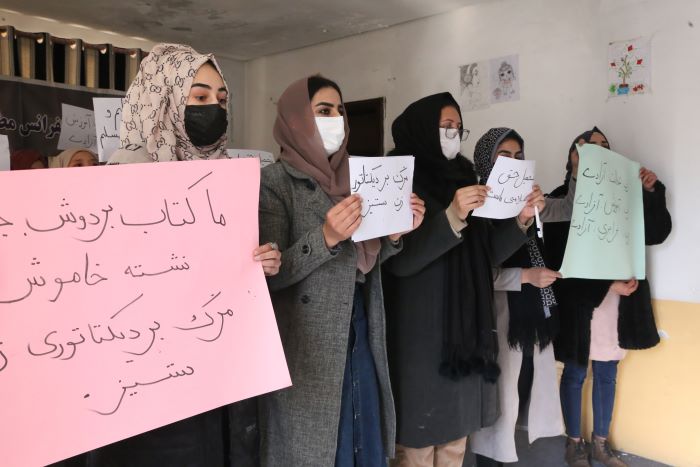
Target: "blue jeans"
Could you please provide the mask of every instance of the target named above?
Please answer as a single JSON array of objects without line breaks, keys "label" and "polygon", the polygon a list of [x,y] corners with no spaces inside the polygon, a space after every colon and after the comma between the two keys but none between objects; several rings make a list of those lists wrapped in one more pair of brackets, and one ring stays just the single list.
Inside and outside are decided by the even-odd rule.
[{"label": "blue jeans", "polygon": [[335,467],[386,467],[386,460],[381,429],[381,416],[379,398],[379,386],[374,361],[369,344],[368,325],[362,290],[362,286],[358,283],[355,290],[353,308],[343,383]]},{"label": "blue jeans", "polygon": [[[603,438],[608,438],[614,403],[616,384],[617,366],[620,361],[592,361],[593,379],[593,389],[592,393],[594,428],[593,434]],[[587,367],[579,365],[575,362],[569,360],[565,365],[560,384],[560,396],[564,420],[568,436],[572,438],[581,438],[581,416],[582,388],[587,372]]]}]

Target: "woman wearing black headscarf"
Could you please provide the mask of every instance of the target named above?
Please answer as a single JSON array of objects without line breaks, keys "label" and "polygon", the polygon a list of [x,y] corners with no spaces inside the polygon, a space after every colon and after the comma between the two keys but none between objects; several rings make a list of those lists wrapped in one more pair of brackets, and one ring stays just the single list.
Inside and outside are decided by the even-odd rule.
[{"label": "woman wearing black headscarf", "polygon": [[[560,312],[560,332],[554,343],[556,359],[565,363],[560,386],[561,403],[568,437],[565,457],[569,466],[584,467],[589,465],[587,449],[581,435],[581,392],[590,359],[592,363],[594,384],[593,389],[594,427],[592,438],[592,458],[606,466],[621,467],[626,465],[614,455],[607,440],[613,409],[618,361],[624,357],[626,349],[645,349],[655,346],[659,341],[651,303],[650,287],[647,280],[613,281],[612,280],[570,279],[558,280],[554,285]],[[670,233],[672,224],[665,200],[665,187],[650,170],[643,168],[639,171],[643,189],[645,241],[648,246],[662,243]],[[576,144],[596,144],[610,149],[609,140],[595,127],[576,138],[570,149],[565,183],[550,195],[554,197],[561,196],[568,190],[569,180],[575,180],[578,163]],[[569,230],[569,223],[546,224],[546,234],[550,266],[558,268],[562,261]]]},{"label": "woman wearing black headscarf", "polygon": [[[496,362],[498,346],[494,329],[492,266],[508,257],[526,241],[531,216],[524,213],[494,229],[488,220],[470,216],[472,210],[483,204],[488,188],[478,183],[473,164],[459,154],[459,144],[464,135],[458,104],[448,92],[426,97],[410,105],[393,123],[392,132],[396,148],[389,155],[409,154],[415,157],[414,191],[426,202],[425,222],[418,229],[404,236],[404,252],[387,260],[384,278],[386,300],[389,359],[397,413],[397,457],[393,465],[461,466],[468,434],[493,423],[499,415],[495,382],[500,372]],[[529,210],[543,199],[540,191],[529,196]]]}]

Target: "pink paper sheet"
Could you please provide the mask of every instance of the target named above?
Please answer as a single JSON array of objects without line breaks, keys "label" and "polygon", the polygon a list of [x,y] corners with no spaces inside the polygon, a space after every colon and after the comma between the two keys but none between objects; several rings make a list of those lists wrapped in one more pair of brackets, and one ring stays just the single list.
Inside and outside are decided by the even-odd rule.
[{"label": "pink paper sheet", "polygon": [[259,161],[242,159],[24,171],[0,174],[0,463],[7,466],[35,466],[47,464],[243,399],[291,385],[263,271],[251,253],[258,243]]}]

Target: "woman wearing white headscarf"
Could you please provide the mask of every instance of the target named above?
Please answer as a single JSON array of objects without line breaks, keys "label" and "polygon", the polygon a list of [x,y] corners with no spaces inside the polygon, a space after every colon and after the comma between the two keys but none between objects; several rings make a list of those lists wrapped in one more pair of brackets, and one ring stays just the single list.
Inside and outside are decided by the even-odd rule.
[{"label": "woman wearing white headscarf", "polygon": [[49,168],[65,168],[72,167],[93,166],[98,165],[98,159],[96,154],[88,149],[80,148],[71,148],[63,151],[55,156],[48,158]]}]

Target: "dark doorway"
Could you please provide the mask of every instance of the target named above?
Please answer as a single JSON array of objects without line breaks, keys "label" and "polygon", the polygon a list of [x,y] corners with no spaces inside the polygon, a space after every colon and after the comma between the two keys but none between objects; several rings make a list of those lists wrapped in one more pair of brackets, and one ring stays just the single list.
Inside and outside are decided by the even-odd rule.
[{"label": "dark doorway", "polygon": [[377,98],[345,103],[345,107],[350,131],[350,136],[348,144],[348,151],[351,156],[383,156],[384,152],[384,121],[385,97]]}]

